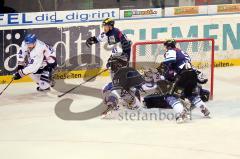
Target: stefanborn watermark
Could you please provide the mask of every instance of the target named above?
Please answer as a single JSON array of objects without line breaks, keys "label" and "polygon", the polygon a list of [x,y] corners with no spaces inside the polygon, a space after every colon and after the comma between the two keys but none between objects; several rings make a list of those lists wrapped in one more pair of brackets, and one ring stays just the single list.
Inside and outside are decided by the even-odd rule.
[{"label": "stefanborn watermark", "polygon": [[[101,90],[102,89],[87,86],[83,85],[67,83],[66,82],[65,80],[60,78],[60,79],[56,81],[54,88],[59,94],[63,93],[77,86],[79,86],[78,88],[73,91],[69,92],[68,95],[61,97],[59,101],[56,103],[55,108],[55,112],[56,116],[63,120],[86,120],[90,119],[95,118],[102,115],[102,114],[107,108],[102,101],[100,104],[98,104],[93,108],[86,111],[80,112],[72,112],[70,108],[74,100],[73,98],[72,100],[72,95],[80,95],[89,96],[102,99]],[[85,73],[81,75],[81,76],[85,82],[87,80],[92,77],[88,77],[90,70],[89,66],[93,66],[93,64],[91,64],[91,60],[94,59],[100,63],[94,65],[96,66],[91,68],[96,70],[95,74],[100,73],[103,62],[100,57],[90,54],[81,54],[76,57],[72,57],[69,61],[72,59],[77,59],[77,61],[89,61],[87,66],[82,67],[82,65],[71,65],[65,68],[64,69],[64,76],[67,77],[71,75],[71,71],[76,70],[83,69],[87,71]],[[88,82],[93,82],[97,79],[95,78]]]},{"label": "stefanborn watermark", "polygon": [[176,120],[176,119],[180,114],[178,113],[162,111],[161,109],[156,109],[156,110],[149,112],[139,111],[141,110],[131,111],[125,110],[119,113],[117,119],[120,121],[171,121]]},{"label": "stefanborn watermark", "polygon": [[[103,103],[101,92],[102,90],[98,88],[90,87],[83,85],[66,83],[64,79],[60,78],[57,79],[54,89],[60,94],[70,90],[70,89],[79,85],[79,87],[73,91],[69,92],[69,94],[63,97],[56,103],[55,108],[55,112],[56,116],[63,120],[87,120],[101,116],[102,116],[103,112],[107,110],[107,106]],[[72,95],[80,95],[89,96],[101,99],[102,101],[100,104],[98,104],[93,108],[86,111],[80,112],[72,112],[70,108],[73,102]],[[76,57],[71,57],[80,61],[83,59],[87,60],[88,59],[95,59],[95,61],[100,61],[100,63],[96,64],[87,64],[90,66],[94,66],[92,65],[96,66],[91,68],[97,69],[96,70],[95,74],[98,74],[101,70],[103,62],[101,58],[91,54],[81,54]],[[75,70],[83,69],[80,64],[76,66],[72,65],[71,66],[64,68],[65,75],[63,76],[67,77],[72,75],[70,71]],[[160,119],[165,118],[170,120],[175,119],[176,116],[173,114],[164,114],[162,111],[156,118]],[[140,116],[132,114],[124,114],[119,118],[126,119],[133,119],[135,116],[137,119],[141,117]],[[86,72],[80,76],[84,79],[84,81],[88,80],[90,78],[89,75],[89,68],[85,67]],[[144,66],[150,66],[155,64],[156,63],[146,62],[140,62],[140,65]],[[150,116],[146,118],[152,118],[156,116],[156,114],[149,114],[151,115]],[[93,82],[97,79],[95,78],[88,82]],[[131,67],[131,62],[130,65]]]}]

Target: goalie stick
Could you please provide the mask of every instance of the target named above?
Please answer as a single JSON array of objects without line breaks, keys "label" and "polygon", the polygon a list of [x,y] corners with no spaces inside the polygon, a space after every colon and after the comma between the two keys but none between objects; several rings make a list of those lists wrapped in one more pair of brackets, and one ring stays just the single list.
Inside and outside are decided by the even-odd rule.
[{"label": "goalie stick", "polygon": [[61,97],[71,92],[82,85],[97,77],[98,75],[102,74],[102,73],[107,71],[109,69],[106,69],[98,73],[92,77],[78,85],[74,87],[60,95],[57,96],[60,97]]}]

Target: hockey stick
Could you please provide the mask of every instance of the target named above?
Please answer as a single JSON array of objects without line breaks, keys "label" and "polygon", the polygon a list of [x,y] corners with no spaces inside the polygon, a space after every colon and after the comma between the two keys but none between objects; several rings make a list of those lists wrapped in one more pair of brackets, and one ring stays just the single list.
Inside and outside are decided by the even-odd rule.
[{"label": "hockey stick", "polygon": [[109,69],[106,69],[98,73],[92,77],[78,85],[67,91],[60,95],[57,96],[60,97],[61,97],[71,92],[82,85],[97,77],[98,75],[102,74],[102,73],[107,71]]},{"label": "hockey stick", "polygon": [[8,88],[13,81],[15,79],[12,79],[9,83],[0,93],[0,95],[2,95],[4,91]]}]

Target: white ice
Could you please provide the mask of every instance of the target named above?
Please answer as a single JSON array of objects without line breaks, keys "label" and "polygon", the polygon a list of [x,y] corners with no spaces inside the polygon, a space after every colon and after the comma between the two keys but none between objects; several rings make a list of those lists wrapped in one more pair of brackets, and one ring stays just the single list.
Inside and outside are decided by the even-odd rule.
[{"label": "white ice", "polygon": [[[12,84],[0,98],[0,159],[116,159],[120,158],[133,159],[151,158],[174,159],[187,159],[191,158],[198,159],[208,159],[212,158],[223,159],[240,159],[240,153],[240,75],[239,71],[240,67],[215,68],[214,100],[208,103],[209,108],[211,112],[212,119],[202,119],[199,111],[195,110],[193,114],[193,120],[187,123],[178,125],[173,121],[134,121],[104,120],[97,118],[85,121],[66,121],[58,118],[54,112],[55,105],[60,99],[56,97],[56,92],[47,95],[36,93],[35,83]],[[70,110],[77,112],[87,110],[95,106],[102,100],[94,97],[73,95],[74,102]],[[85,85],[100,88],[110,79],[101,77],[95,81]],[[70,80],[71,83],[80,83],[80,80]],[[5,86],[1,85],[0,90]]]}]

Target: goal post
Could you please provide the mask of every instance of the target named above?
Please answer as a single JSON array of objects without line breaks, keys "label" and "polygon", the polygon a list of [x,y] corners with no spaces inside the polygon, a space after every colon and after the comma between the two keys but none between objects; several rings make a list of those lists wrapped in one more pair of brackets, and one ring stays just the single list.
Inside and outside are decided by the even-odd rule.
[{"label": "goal post", "polygon": [[[214,49],[215,43],[213,38],[204,38],[200,39],[176,39],[177,45],[176,43],[176,47],[184,51],[191,57],[191,61],[194,67],[202,72],[208,79],[208,83],[203,87],[210,91],[210,96],[211,100],[213,97],[213,93],[214,73]],[[137,69],[145,69],[151,67],[156,67],[162,62],[164,57],[163,57],[165,52],[164,41],[142,41],[140,42],[135,42],[132,47],[132,66]]]}]

